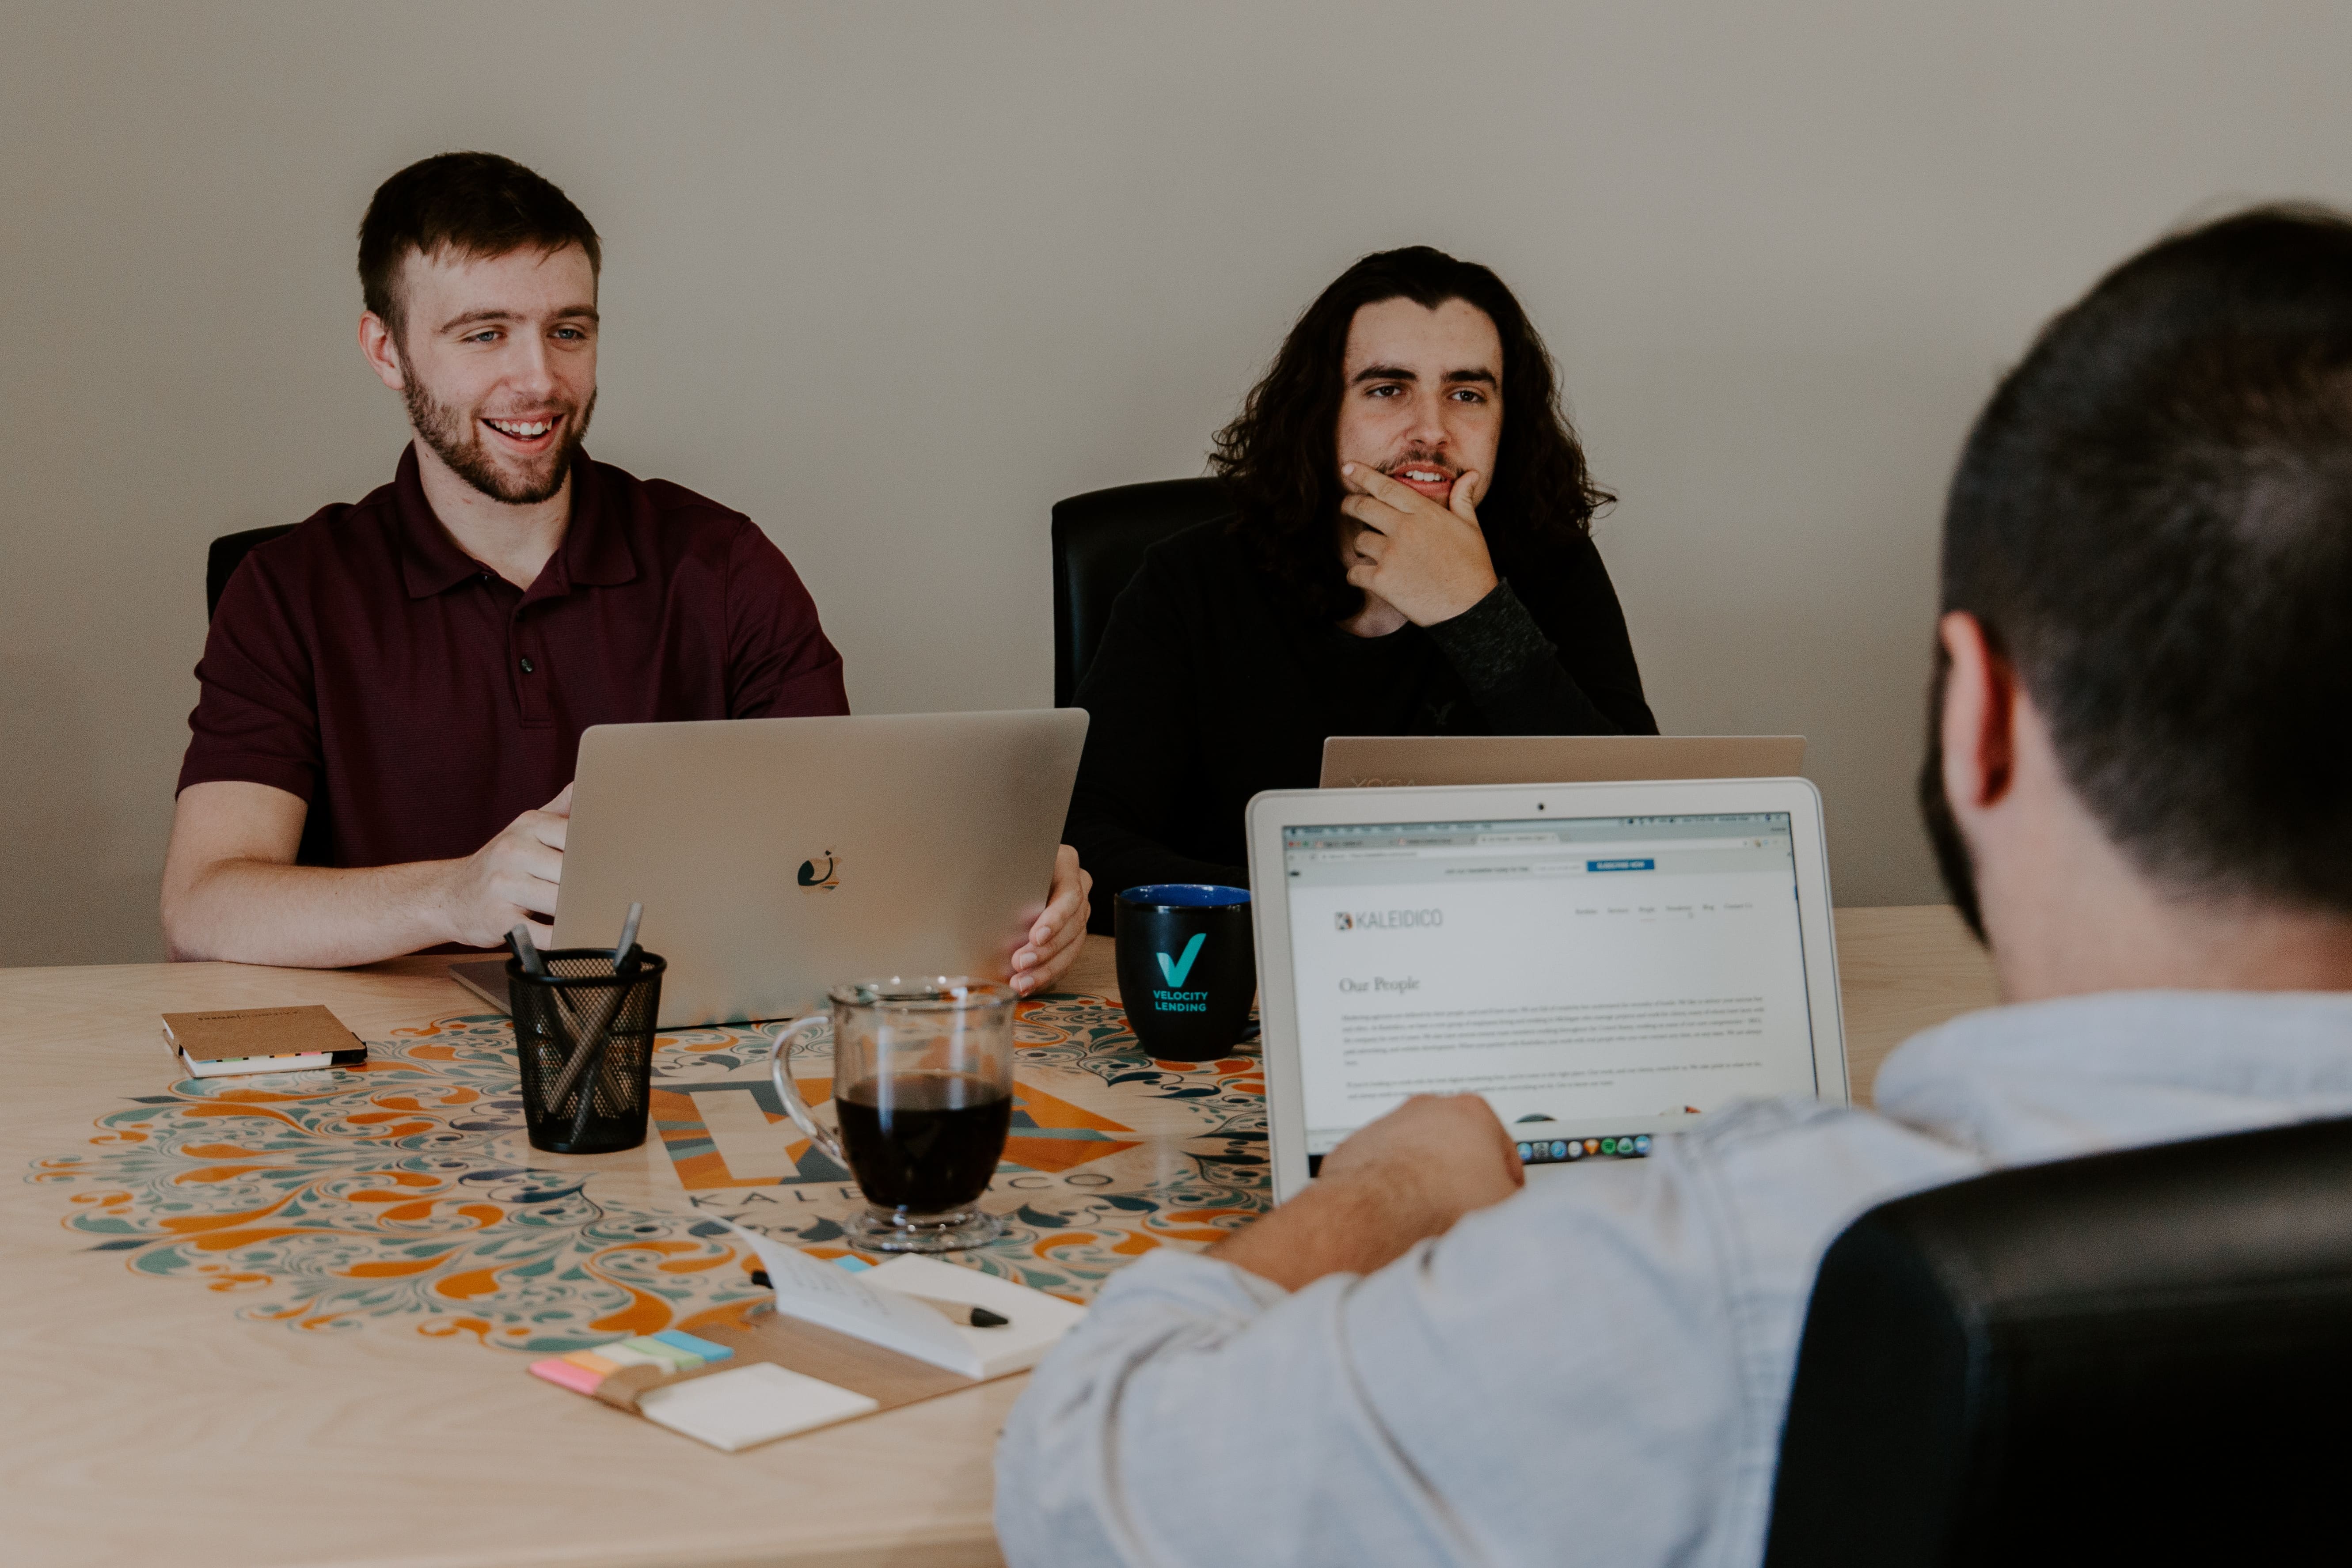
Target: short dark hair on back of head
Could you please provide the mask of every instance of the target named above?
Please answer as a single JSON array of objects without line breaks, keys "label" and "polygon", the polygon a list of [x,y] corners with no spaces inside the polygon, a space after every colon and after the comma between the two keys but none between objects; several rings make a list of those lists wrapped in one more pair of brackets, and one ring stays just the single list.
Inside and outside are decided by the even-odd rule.
[{"label": "short dark hair on back of head", "polygon": [[1340,620],[1362,608],[1362,592],[1347,584],[1335,534],[1342,496],[1335,446],[1348,335],[1359,309],[1400,297],[1431,310],[1458,299],[1488,315],[1501,341],[1503,427],[1494,469],[1478,507],[1481,526],[1506,575],[1519,546],[1549,533],[1586,531],[1595,511],[1615,499],[1592,481],[1580,444],[1562,410],[1551,357],[1515,296],[1492,270],[1424,246],[1367,254],[1335,279],[1303,312],[1235,419],[1216,435],[1211,456],[1211,470],[1224,481],[1236,504],[1235,530],[1262,567],[1287,586],[1305,613],[1320,620]]},{"label": "short dark hair on back of head", "polygon": [[[2053,321],[1990,400],[1969,438],[1948,496],[1942,564],[1944,608],[1973,613],[2045,717],[2069,785],[2138,870],[2175,894],[2352,913],[2352,219],[2326,208],[2274,206],[2248,211],[2162,241],[2110,272],[2084,299]],[[1974,919],[1965,854],[1946,821],[1937,826],[1948,878]],[[1945,807],[1938,759],[1932,754],[1921,788],[1932,819]]]},{"label": "short dark hair on back of head", "polygon": [[593,269],[601,270],[600,237],[583,213],[556,185],[519,163],[490,153],[453,152],[422,160],[394,174],[377,189],[360,226],[358,265],[365,308],[385,321],[397,342],[404,331],[403,303],[396,287],[402,264],[411,250],[427,258],[447,248],[462,256],[498,257],[528,248],[551,253],[574,244],[585,251]]}]

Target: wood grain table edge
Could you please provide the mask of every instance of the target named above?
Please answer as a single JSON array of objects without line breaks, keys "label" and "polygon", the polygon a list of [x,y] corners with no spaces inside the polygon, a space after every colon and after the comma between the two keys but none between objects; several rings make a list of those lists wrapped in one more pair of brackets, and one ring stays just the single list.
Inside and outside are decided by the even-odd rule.
[{"label": "wood grain table edge", "polygon": [[779,1544],[773,1536],[685,1536],[654,1547],[642,1545],[551,1548],[543,1552],[506,1550],[336,1560],[339,1568],[1001,1568],[1003,1562],[990,1519],[971,1524],[937,1525],[897,1533],[887,1541],[875,1541],[873,1530],[848,1526],[811,1529],[803,1540]]}]

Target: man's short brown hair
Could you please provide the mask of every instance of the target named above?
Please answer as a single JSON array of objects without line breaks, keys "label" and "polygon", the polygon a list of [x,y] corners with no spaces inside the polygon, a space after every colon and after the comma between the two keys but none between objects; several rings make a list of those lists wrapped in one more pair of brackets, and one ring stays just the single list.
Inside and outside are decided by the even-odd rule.
[{"label": "man's short brown hair", "polygon": [[403,261],[412,250],[427,258],[446,249],[468,257],[498,257],[528,248],[550,254],[572,245],[583,248],[593,270],[601,271],[600,237],[581,210],[554,184],[510,159],[484,152],[453,152],[425,159],[394,174],[377,189],[360,226],[358,265],[365,308],[386,322],[397,342],[404,331],[402,302],[395,286]]},{"label": "man's short brown hair", "polygon": [[[2123,264],[2043,330],[2024,361],[2004,379],[1970,434],[1948,496],[1943,550],[1943,608],[1972,613],[2044,715],[2069,785],[2141,873],[2181,895],[2352,914],[2352,216],[2315,206],[2255,208],[2164,240]],[[1954,899],[1975,924],[1973,874],[1942,787],[1937,701],[1932,706],[1920,796]]]}]

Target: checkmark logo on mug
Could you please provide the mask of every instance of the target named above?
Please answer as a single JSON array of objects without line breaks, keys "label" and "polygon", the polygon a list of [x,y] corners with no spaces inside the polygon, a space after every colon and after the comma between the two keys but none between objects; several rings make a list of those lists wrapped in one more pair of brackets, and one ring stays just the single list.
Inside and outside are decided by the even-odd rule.
[{"label": "checkmark logo on mug", "polygon": [[1186,945],[1181,960],[1174,960],[1165,952],[1155,952],[1163,976],[1170,989],[1179,989],[1182,987],[1205,942],[1206,932],[1195,932]]}]

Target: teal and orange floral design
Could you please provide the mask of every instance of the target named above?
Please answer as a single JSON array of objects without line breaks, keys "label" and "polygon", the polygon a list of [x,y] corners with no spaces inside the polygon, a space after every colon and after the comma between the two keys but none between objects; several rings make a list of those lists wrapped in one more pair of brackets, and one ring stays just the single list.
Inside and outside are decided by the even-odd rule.
[{"label": "teal and orange floral design", "polygon": [[[698,1109],[712,1092],[747,1096],[772,1124],[783,1121],[765,1073],[770,1038],[749,1027],[666,1034],[656,1053],[654,1138],[667,1157],[667,1177],[640,1152],[600,1158],[635,1165],[611,1176],[580,1160],[534,1159],[524,1135],[511,1034],[501,1016],[455,1016],[372,1042],[360,1069],[179,1081],[100,1116],[87,1152],[37,1161],[26,1179],[69,1193],[66,1230],[142,1276],[195,1281],[236,1302],[240,1316],[310,1331],[352,1332],[376,1320],[409,1320],[416,1331],[547,1354],[657,1330],[729,1320],[759,1296],[724,1217],[835,1257],[856,1192],[780,1126],[772,1174],[732,1174]],[[1090,1297],[1112,1270],[1157,1246],[1210,1243],[1267,1206],[1261,1075],[1255,1055],[1195,1066],[1153,1062],[1139,1052],[1118,1007],[1092,998],[1054,996],[1024,1005],[1020,1026],[1022,1100],[992,1206],[1007,1219],[1004,1239],[958,1260],[1078,1300]]]}]

